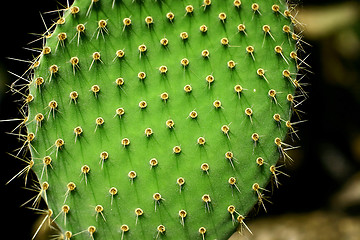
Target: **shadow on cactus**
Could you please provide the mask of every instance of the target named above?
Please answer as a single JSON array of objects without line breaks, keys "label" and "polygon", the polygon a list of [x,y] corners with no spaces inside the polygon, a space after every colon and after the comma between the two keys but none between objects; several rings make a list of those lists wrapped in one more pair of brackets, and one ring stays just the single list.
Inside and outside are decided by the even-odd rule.
[{"label": "shadow on cactus", "polygon": [[298,103],[307,97],[297,78],[298,60],[296,52],[300,37],[292,32],[295,21],[284,1],[214,0],[195,1],[155,0],[78,0],[60,12],[64,14],[43,35],[43,50],[24,75],[30,80],[26,92],[27,116],[24,146],[30,148],[32,157],[23,173],[31,169],[37,174],[39,185],[35,186],[37,194],[27,204],[36,209],[41,198],[48,204],[47,216],[39,228],[49,221],[55,221],[59,227],[58,239],[226,239],[237,229],[250,231],[245,223],[248,212],[255,206],[266,210],[269,193],[265,188],[270,179],[278,186],[278,176],[284,174],[277,163],[280,156],[283,165],[292,161],[287,152],[294,147],[283,142],[288,133],[296,135],[294,124],[289,121]]}]

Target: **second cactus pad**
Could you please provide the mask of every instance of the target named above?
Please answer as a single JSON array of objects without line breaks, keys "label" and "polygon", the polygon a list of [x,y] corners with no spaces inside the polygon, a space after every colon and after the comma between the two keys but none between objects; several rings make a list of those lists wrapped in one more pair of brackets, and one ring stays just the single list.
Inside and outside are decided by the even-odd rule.
[{"label": "second cactus pad", "polygon": [[242,1],[138,0],[76,0],[46,33],[42,53],[35,62],[30,89],[28,133],[34,165],[40,184],[40,192],[66,239],[227,239],[239,224],[244,226],[244,218],[257,202],[263,208],[265,188],[271,176],[276,176],[276,164],[280,156],[285,156],[283,140],[291,126],[289,121],[296,84],[296,42],[292,36],[291,17],[283,0]]}]

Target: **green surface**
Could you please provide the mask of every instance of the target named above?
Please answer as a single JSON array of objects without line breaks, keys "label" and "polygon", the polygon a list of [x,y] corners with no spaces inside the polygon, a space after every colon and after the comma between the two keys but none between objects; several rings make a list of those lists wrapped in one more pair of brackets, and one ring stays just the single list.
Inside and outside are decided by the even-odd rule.
[{"label": "green surface", "polygon": [[[291,51],[295,51],[295,42],[288,33],[283,32],[283,25],[291,25],[290,19],[282,16],[286,7],[278,1],[257,1],[260,7],[258,11],[251,10],[252,1],[244,0],[239,8],[234,6],[232,1],[212,1],[211,6],[203,7],[203,1],[175,0],[117,1],[103,0],[93,2],[86,0],[76,0],[74,6],[79,6],[80,12],[72,15],[68,9],[64,14],[65,23],[54,25],[52,36],[47,38],[45,46],[51,47],[51,53],[39,57],[40,65],[35,69],[30,91],[34,99],[29,105],[29,117],[28,132],[35,132],[35,139],[31,143],[35,169],[41,184],[46,181],[50,187],[41,193],[46,196],[48,205],[63,233],[71,230],[74,239],[174,239],[227,239],[238,225],[227,210],[229,204],[236,207],[235,219],[239,214],[245,216],[258,200],[258,195],[251,187],[258,182],[261,188],[266,186],[272,174],[269,170],[270,166],[276,164],[281,154],[274,140],[277,136],[283,140],[288,129],[283,120],[279,123],[272,118],[277,112],[285,122],[290,119],[291,109],[286,94],[294,94],[295,90],[292,83],[281,74],[286,68],[292,73],[296,73],[296,65],[289,55]],[[77,24],[85,24],[86,30],[78,36],[76,28]],[[52,156],[51,167],[43,165],[44,156]],[[155,208],[154,193],[160,193],[163,198]],[[45,119],[40,124],[34,119],[37,113],[42,113]],[[76,183],[76,190],[69,192],[66,185],[70,182]],[[56,139],[63,139],[66,144],[58,149],[55,144]],[[187,212],[183,225],[178,212],[183,209]],[[193,4],[194,12],[186,15],[185,6]],[[170,130],[166,125],[167,119],[172,119],[176,125]],[[211,169],[205,173],[199,166],[207,162]],[[207,205],[202,199],[203,194],[208,194],[212,201]],[[65,200],[70,209],[66,215],[61,211]],[[272,4],[279,4],[281,13],[273,13]],[[71,57],[78,57],[80,64],[73,66],[70,62]],[[126,55],[120,59],[116,57],[116,50],[123,50]],[[153,158],[158,159],[158,165],[152,168],[148,162]],[[254,55],[247,53],[246,48],[249,44],[255,48]],[[34,82],[39,77],[44,78],[44,82],[39,88]],[[244,88],[242,94],[235,92],[234,87],[239,84]],[[109,192],[110,187],[117,187],[118,193],[112,197]],[[214,75],[215,81],[210,85],[206,80],[207,75]],[[180,188],[177,183],[178,177],[183,177],[186,183]],[[131,18],[131,26],[124,27],[123,18]],[[225,37],[229,39],[229,46],[223,46],[219,41]],[[282,46],[283,55],[275,53],[274,48],[278,45]],[[52,73],[48,70],[51,65],[58,65],[58,72]],[[78,97],[74,102],[69,96],[72,91],[78,92]],[[52,110],[48,103],[53,100],[57,101],[58,107]],[[220,130],[224,124],[231,128],[227,135]],[[266,163],[260,167],[256,162],[257,157],[262,157]],[[148,51],[140,54],[138,47],[144,43]],[[225,155],[229,150],[233,153],[232,165]],[[230,177],[236,177],[236,187],[227,183]],[[95,120],[99,117],[104,118],[104,124],[98,127]],[[135,208],[141,208],[144,213],[136,219]],[[175,17],[171,22],[165,17],[168,12],[174,13]],[[265,79],[256,73],[259,68],[265,69]],[[91,169],[86,175],[80,171],[85,164]],[[106,150],[109,156],[104,162],[99,155]],[[238,24],[246,24],[245,32],[238,32]],[[180,37],[180,32],[188,32],[188,39],[184,41]],[[119,87],[114,81],[119,78],[124,78],[124,84]],[[126,112],[120,117],[115,113],[121,106]],[[73,131],[80,125],[83,131],[78,137]],[[136,172],[136,179],[130,180],[128,174],[131,170]],[[162,46],[159,41],[164,37],[168,39],[168,46]],[[270,89],[276,90],[276,100],[268,95]],[[90,234],[87,230],[89,226],[96,226],[96,233]],[[99,85],[100,91],[95,94],[91,91],[93,85]],[[145,72],[147,77],[141,81],[138,77],[138,72]],[[193,90],[187,94],[183,87],[189,83]],[[216,100],[221,100],[221,107],[216,109],[212,103]],[[147,16],[153,17],[153,23],[149,25],[144,22]],[[189,59],[189,65],[185,67],[180,64],[183,58]],[[259,133],[260,140],[254,143],[252,133]],[[197,144],[198,137],[203,137],[207,142],[203,145]],[[122,224],[128,225],[129,229],[122,237]],[[167,66],[167,73],[160,74],[159,66]],[[100,60],[93,60],[93,52],[100,52]],[[167,230],[160,234],[157,228],[161,223]],[[147,107],[142,110],[139,106],[139,101],[146,101]],[[188,114],[194,110],[199,114],[194,120]],[[235,68],[230,69],[227,64],[232,59],[236,64]],[[226,21],[218,20],[221,12],[226,13]],[[251,108],[253,113],[250,117],[245,114],[245,108]],[[172,151],[175,146],[181,146],[181,152],[176,154]],[[208,59],[201,56],[204,49],[210,52]],[[99,27],[99,20],[106,20],[106,28]],[[264,24],[271,27],[270,34],[263,31]],[[154,131],[148,138],[145,134],[147,127]],[[128,146],[121,145],[125,137],[131,141]],[[68,37],[63,41],[57,37],[63,32]],[[97,204],[104,208],[100,214],[95,211]],[[206,33],[199,32],[204,23],[208,29]],[[204,236],[198,232],[201,226],[207,230]],[[168,100],[160,99],[163,92],[168,93]]]}]

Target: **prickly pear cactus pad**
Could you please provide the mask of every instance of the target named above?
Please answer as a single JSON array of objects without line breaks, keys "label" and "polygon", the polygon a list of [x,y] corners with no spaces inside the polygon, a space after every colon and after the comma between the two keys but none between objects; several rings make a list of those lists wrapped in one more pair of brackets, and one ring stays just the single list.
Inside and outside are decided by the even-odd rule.
[{"label": "prickly pear cactus pad", "polygon": [[239,226],[246,229],[245,217],[255,204],[266,209],[266,196],[271,194],[265,188],[271,177],[277,185],[277,176],[282,173],[276,165],[279,158],[291,161],[286,151],[290,146],[282,142],[288,131],[295,132],[289,118],[293,110],[295,93],[301,87],[296,79],[297,67],[296,43],[299,37],[293,33],[292,18],[285,2],[278,0],[220,0],[76,0],[44,34],[44,44],[41,54],[33,62],[28,94],[26,100],[28,104],[27,140],[32,156],[31,168],[37,173],[39,184],[38,196],[29,202],[36,208],[41,195],[48,205],[51,216],[60,227],[59,239],[76,239],[227,239]]}]

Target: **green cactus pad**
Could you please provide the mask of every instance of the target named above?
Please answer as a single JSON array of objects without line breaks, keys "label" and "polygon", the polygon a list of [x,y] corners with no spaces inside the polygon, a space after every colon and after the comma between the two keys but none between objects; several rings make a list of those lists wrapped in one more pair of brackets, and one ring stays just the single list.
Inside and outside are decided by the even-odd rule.
[{"label": "green cactus pad", "polygon": [[[292,34],[291,16],[285,2],[277,0],[270,1],[196,0],[76,0],[48,30],[44,35],[44,49],[34,63],[28,99],[29,104],[28,139],[34,163],[33,168],[37,174],[41,189],[39,193],[46,201],[54,219],[61,229],[63,238],[82,239],[227,239],[239,225],[245,226],[243,219],[255,204],[266,208],[264,189],[272,176],[276,178],[279,173],[275,167],[279,157],[286,157],[285,144],[281,142],[292,127],[289,121],[296,88],[296,35]],[[36,199],[30,204],[37,205]]]}]

